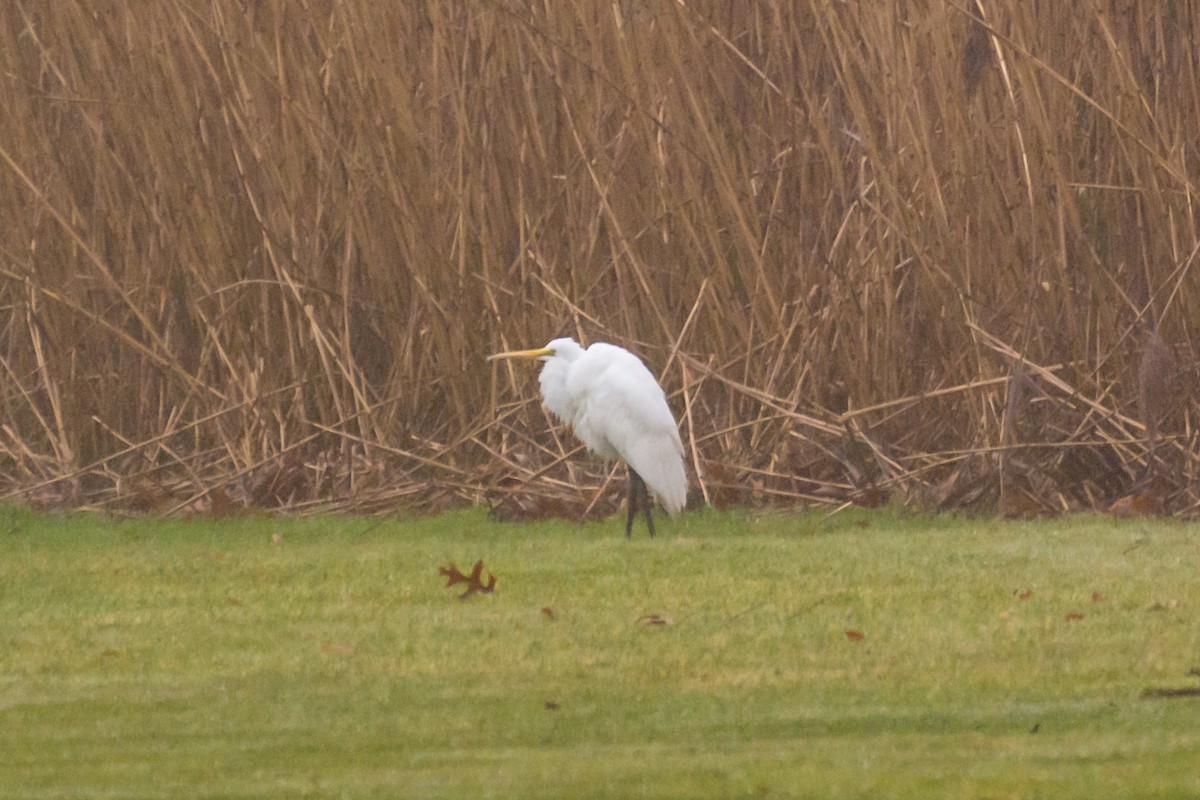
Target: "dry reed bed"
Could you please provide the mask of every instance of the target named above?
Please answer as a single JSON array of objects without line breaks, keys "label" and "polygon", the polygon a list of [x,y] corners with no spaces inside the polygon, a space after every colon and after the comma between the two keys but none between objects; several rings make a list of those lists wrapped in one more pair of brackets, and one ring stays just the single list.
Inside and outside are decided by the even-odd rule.
[{"label": "dry reed bed", "polygon": [[126,9],[15,0],[0,17],[0,62],[6,95],[0,129],[0,447],[6,495],[45,505],[102,505],[160,512],[262,506],[420,509],[489,501],[501,517],[611,511],[618,485],[540,411],[532,368],[484,365],[485,353],[567,334],[629,345],[660,371],[684,430],[698,502],[903,502],[1023,513],[1099,506],[1150,486],[1151,505],[1186,514],[1196,509],[1195,381],[1200,117],[1200,3],[1143,1],[1066,3],[905,1],[889,4],[761,2],[407,3],[176,0]]}]

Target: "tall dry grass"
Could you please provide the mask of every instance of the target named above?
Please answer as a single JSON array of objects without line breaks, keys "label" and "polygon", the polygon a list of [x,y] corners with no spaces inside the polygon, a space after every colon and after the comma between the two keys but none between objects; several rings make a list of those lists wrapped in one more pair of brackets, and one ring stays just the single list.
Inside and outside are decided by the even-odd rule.
[{"label": "tall dry grass", "polygon": [[43,504],[97,504],[163,511],[253,506],[428,507],[491,501],[500,515],[608,511],[618,485],[540,411],[532,369],[484,364],[485,353],[565,335],[629,345],[660,372],[684,431],[697,497],[712,502],[903,502],[1032,511],[1102,506],[1154,479],[1181,514],[1197,505],[1193,399],[1200,235],[1200,4],[1187,1],[1057,2],[909,0],[892,4],[761,2],[426,2],[183,0],[100,9],[93,3],[11,1],[0,15],[0,306],[0,456],[8,495]]}]

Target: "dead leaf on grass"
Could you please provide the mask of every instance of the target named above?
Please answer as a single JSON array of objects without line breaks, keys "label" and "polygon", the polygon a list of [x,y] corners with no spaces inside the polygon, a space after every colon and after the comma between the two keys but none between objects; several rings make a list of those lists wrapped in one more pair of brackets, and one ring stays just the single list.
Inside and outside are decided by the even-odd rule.
[{"label": "dead leaf on grass", "polygon": [[483,561],[479,559],[474,565],[470,574],[463,574],[452,561],[448,567],[440,567],[438,571],[440,575],[447,577],[447,587],[462,583],[466,583],[466,588],[458,598],[463,601],[475,593],[490,593],[494,591],[496,583],[496,577],[489,572],[487,584],[482,581]]}]

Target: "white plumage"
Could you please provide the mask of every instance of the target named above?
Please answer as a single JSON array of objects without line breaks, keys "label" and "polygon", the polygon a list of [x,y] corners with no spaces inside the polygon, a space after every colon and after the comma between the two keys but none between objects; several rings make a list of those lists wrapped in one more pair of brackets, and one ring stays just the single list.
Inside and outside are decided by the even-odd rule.
[{"label": "white plumage", "polygon": [[638,503],[642,506],[652,537],[654,532],[646,486],[652,491],[671,516],[685,508],[687,488],[683,462],[683,448],[677,427],[661,387],[641,360],[627,350],[607,343],[596,343],[585,349],[572,339],[563,338],[550,341],[544,348],[500,353],[489,358],[530,358],[544,362],[539,378],[545,406],[559,419],[568,424],[589,449],[607,460],[624,459],[630,471],[626,535],[630,534]]}]

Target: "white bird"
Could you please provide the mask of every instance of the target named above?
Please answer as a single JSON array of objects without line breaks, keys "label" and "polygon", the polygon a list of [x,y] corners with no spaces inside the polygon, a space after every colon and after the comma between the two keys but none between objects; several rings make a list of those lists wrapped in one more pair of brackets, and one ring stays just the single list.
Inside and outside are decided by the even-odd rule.
[{"label": "white bird", "polygon": [[594,343],[586,350],[571,338],[559,338],[538,349],[504,352],[489,356],[489,360],[508,358],[537,359],[544,363],[539,378],[544,404],[559,420],[567,424],[588,449],[607,460],[624,459],[628,468],[628,485],[626,533],[629,537],[638,508],[644,513],[651,537],[655,536],[647,485],[672,517],[685,507],[687,490],[683,459],[683,448],[677,427],[661,387],[641,359],[625,349],[608,343]]}]

